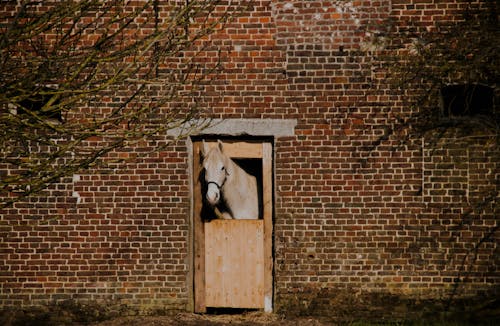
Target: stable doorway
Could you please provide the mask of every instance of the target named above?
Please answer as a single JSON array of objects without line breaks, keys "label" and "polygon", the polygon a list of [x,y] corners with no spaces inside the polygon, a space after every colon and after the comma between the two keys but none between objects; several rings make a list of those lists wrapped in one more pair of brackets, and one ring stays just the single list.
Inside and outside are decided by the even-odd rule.
[{"label": "stable doorway", "polygon": [[[200,177],[203,173],[202,160],[202,140],[193,140],[193,186],[194,262],[194,311],[199,312],[206,312],[208,308],[239,308],[262,309],[272,311],[273,280],[272,275],[272,235],[273,229],[272,220],[273,208],[272,171],[272,143],[268,141],[245,139],[222,139],[224,153],[248,173],[254,175],[257,179],[259,198],[259,219],[219,219],[212,209],[207,209],[204,199],[204,180]],[[204,139],[208,147],[218,146],[218,139]]]}]

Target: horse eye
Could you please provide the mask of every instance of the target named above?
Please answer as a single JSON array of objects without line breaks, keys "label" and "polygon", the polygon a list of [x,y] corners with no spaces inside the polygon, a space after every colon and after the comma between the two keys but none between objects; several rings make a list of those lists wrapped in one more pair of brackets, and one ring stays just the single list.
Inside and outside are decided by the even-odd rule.
[{"label": "horse eye", "polygon": [[221,168],[221,171],[224,171],[225,169],[225,167],[223,165]]}]

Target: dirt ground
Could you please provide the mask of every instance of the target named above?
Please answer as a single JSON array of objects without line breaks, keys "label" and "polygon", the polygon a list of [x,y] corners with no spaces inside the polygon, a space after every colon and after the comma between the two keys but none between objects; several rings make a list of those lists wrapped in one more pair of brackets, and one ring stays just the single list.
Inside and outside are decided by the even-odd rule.
[{"label": "dirt ground", "polygon": [[92,324],[94,326],[161,326],[165,325],[180,326],[190,326],[205,325],[209,326],[228,325],[242,325],[255,326],[260,325],[283,326],[287,325],[304,326],[312,326],[335,325],[335,323],[315,318],[301,317],[286,318],[285,316],[279,316],[275,314],[268,314],[260,312],[250,312],[250,313],[230,315],[203,315],[188,313],[181,313],[174,316],[140,317],[123,317],[98,323]]}]

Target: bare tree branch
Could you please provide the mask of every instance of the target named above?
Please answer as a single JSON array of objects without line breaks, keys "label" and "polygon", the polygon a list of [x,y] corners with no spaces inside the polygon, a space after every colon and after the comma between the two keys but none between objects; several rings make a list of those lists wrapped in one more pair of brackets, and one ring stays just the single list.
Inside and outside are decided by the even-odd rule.
[{"label": "bare tree branch", "polygon": [[224,50],[221,45],[210,42],[210,36],[223,28],[237,15],[246,9],[248,1],[193,1],[177,0],[161,2],[155,0],[135,1],[64,0],[60,1],[23,1],[15,6],[13,16],[1,17],[0,34],[0,165],[0,207],[5,207],[20,199],[40,191],[61,178],[95,165],[104,167],[111,162],[107,154],[137,142],[166,134],[167,130],[200,117],[206,108],[199,105],[205,87],[221,69],[221,60],[204,60],[208,50],[221,54]]}]

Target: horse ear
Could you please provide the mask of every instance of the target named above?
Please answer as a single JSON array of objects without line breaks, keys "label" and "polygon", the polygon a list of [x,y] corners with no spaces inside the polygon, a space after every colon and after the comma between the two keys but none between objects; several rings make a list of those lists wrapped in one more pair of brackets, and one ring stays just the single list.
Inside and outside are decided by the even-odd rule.
[{"label": "horse ear", "polygon": [[219,141],[218,139],[218,146],[220,151],[223,152],[223,144],[220,139]]}]

